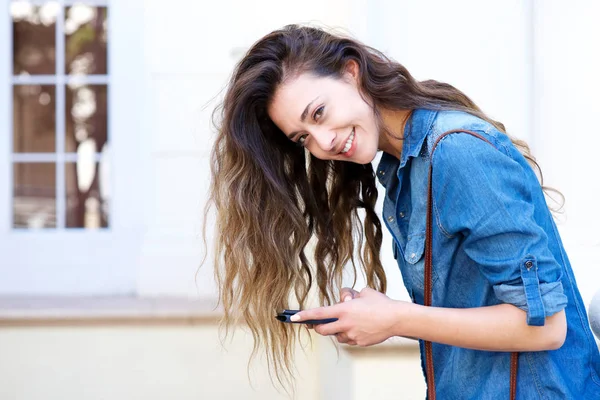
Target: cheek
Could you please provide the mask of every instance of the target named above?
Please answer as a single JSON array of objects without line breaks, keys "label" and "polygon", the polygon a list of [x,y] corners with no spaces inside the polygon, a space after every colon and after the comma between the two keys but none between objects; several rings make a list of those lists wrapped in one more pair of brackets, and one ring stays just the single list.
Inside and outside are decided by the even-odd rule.
[{"label": "cheek", "polygon": [[376,119],[371,110],[369,109],[364,111],[361,115],[360,123],[363,133],[370,137],[374,136],[378,136],[378,130],[377,126]]},{"label": "cheek", "polygon": [[353,117],[359,121],[361,125],[363,125],[365,129],[371,131],[376,125],[375,120],[375,116],[371,108],[363,100],[360,105],[353,110]]}]

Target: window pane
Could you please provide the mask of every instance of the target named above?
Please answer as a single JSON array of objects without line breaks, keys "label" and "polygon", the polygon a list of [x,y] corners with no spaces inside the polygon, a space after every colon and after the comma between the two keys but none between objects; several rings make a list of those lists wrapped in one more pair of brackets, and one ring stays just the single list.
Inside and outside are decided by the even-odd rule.
[{"label": "window pane", "polygon": [[65,71],[69,74],[107,74],[107,7],[94,7],[82,4],[65,8],[65,46],[66,52],[65,63]]},{"label": "window pane", "polygon": [[16,228],[52,228],[56,226],[56,167],[54,163],[14,163],[13,204],[13,226]]},{"label": "window pane", "polygon": [[56,137],[55,132],[56,123],[55,118],[55,87],[50,85],[17,85],[13,87],[13,146],[14,152],[47,152],[51,153],[55,151],[55,141]]},{"label": "window pane", "polygon": [[13,24],[13,71],[14,75],[27,74],[55,74],[55,34],[57,14],[59,10],[58,2],[49,2],[41,6],[34,6],[25,1],[13,1],[11,5],[11,13]]},{"label": "window pane", "polygon": [[66,152],[77,152],[80,144],[90,139],[94,140],[98,153],[102,150],[107,141],[107,85],[72,85],[66,89]]},{"label": "window pane", "polygon": [[67,207],[66,218],[67,218],[65,226],[69,228],[104,228],[108,227],[108,207],[107,194],[108,185],[107,169],[103,162],[97,163],[94,160],[94,154],[86,151],[77,163],[65,163],[66,189],[66,201]]}]

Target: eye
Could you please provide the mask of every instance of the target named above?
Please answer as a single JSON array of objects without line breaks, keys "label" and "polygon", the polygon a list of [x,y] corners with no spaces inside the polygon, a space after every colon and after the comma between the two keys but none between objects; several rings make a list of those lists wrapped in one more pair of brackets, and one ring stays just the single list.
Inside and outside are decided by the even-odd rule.
[{"label": "eye", "polygon": [[313,115],[314,122],[315,121],[317,121],[323,114],[324,110],[324,106],[320,106],[320,107],[316,109]]},{"label": "eye", "polygon": [[305,135],[300,136],[298,140],[296,142],[297,145],[301,147],[304,147],[306,139],[308,135],[307,134],[303,134]]}]

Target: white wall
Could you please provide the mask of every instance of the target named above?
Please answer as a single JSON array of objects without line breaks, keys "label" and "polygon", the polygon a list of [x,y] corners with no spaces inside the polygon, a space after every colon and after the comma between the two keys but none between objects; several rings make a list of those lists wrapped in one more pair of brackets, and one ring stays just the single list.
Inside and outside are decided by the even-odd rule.
[{"label": "white wall", "polygon": [[528,43],[531,18],[529,1],[515,0],[456,0],[452,1],[436,0],[406,1],[377,0],[371,6],[378,11],[372,18],[378,22],[372,24],[372,44],[401,63],[419,80],[432,79],[449,83],[463,91],[490,116],[503,122],[512,133],[524,139],[530,139],[531,64]]},{"label": "white wall", "polygon": [[215,295],[210,260],[200,271],[196,287],[193,278],[203,254],[201,238],[201,221],[205,198],[208,189],[209,153],[213,137],[210,116],[239,57],[255,41],[267,33],[286,24],[297,22],[319,23],[335,27],[348,25],[351,11],[346,0],[322,2],[312,0],[295,3],[277,1],[245,2],[231,0],[215,2],[194,2],[177,0],[166,3],[158,0],[145,0],[145,22],[146,86],[147,118],[144,122],[150,144],[149,167],[153,180],[149,186],[149,201],[145,207],[148,223],[138,277],[138,292],[142,295],[174,294],[179,295]]},{"label": "white wall", "polygon": [[600,215],[597,211],[600,192],[600,158],[597,153],[600,146],[600,126],[597,122],[600,108],[600,81],[597,76],[600,69],[600,48],[597,43],[600,36],[600,3],[592,0],[571,2],[547,0],[535,2],[535,69],[534,82],[535,92],[534,149],[538,155],[547,184],[560,190],[566,197],[565,214],[560,217],[559,229],[571,260],[584,301],[589,304],[594,293],[600,291]]}]

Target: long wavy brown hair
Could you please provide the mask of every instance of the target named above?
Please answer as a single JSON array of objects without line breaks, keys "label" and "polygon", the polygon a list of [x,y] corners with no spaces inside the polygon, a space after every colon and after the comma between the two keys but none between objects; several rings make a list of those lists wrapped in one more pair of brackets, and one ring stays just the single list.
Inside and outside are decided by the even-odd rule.
[{"label": "long wavy brown hair", "polygon": [[[261,347],[265,349],[270,372],[284,387],[293,382],[293,350],[301,332],[294,325],[281,323],[274,318],[275,312],[292,307],[304,308],[313,284],[317,285],[319,304],[333,305],[341,283],[345,265],[351,265],[356,282],[357,263],[364,274],[368,286],[382,292],[386,292],[386,279],[379,256],[382,240],[381,223],[374,209],[377,198],[375,175],[371,164],[319,160],[289,140],[268,117],[267,108],[277,88],[285,80],[306,72],[322,77],[341,78],[348,61],[353,60],[359,65],[359,85],[361,93],[371,106],[380,123],[379,110],[413,110],[419,108],[465,111],[489,122],[504,133],[504,125],[487,117],[463,92],[448,84],[432,80],[419,82],[401,65],[378,51],[351,38],[332,34],[315,27],[291,25],[266,35],[252,46],[235,68],[222,103],[214,113],[218,132],[211,156],[211,182],[209,207],[214,206],[216,213],[214,266],[220,301],[224,310],[223,326],[226,332],[241,317],[254,336],[253,358]],[[525,142],[511,138],[514,144],[528,160],[543,180],[540,169]]]}]

